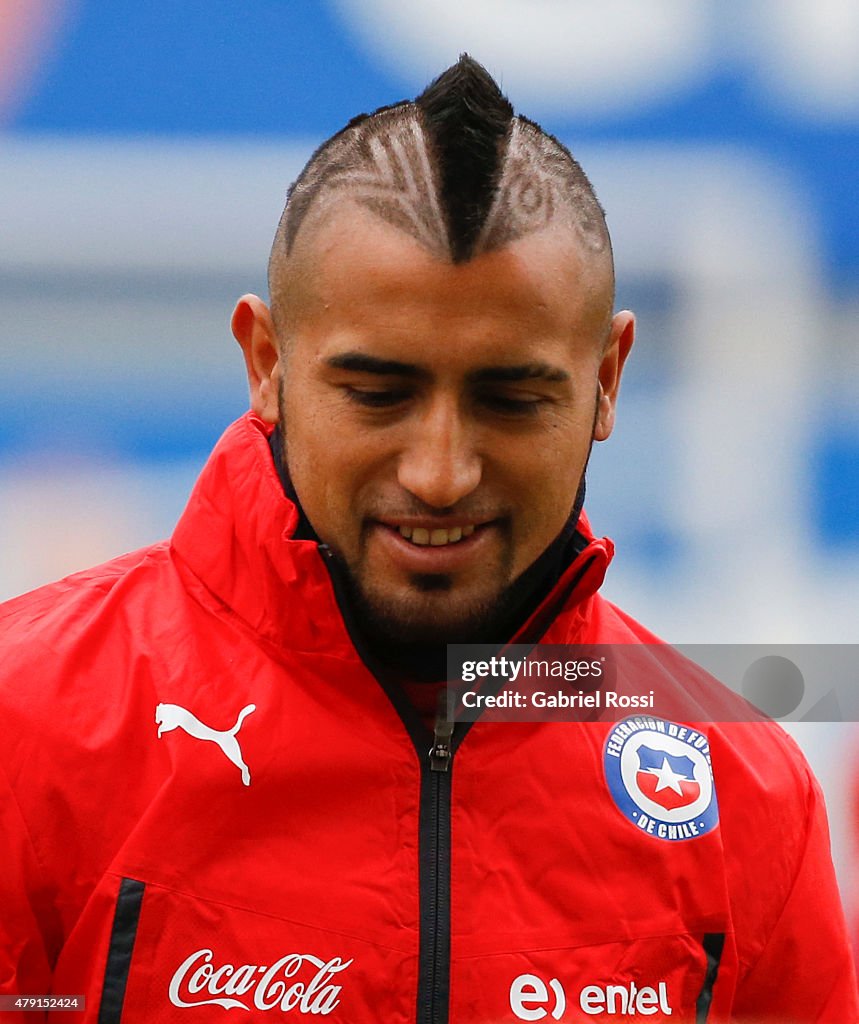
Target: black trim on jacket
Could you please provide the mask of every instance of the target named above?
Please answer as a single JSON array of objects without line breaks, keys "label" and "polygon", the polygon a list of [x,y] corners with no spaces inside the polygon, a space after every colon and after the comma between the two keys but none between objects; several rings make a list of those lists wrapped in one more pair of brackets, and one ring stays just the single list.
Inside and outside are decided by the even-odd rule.
[{"label": "black trim on jacket", "polygon": [[143,882],[128,878],[123,878],[118,892],[99,1011],[98,1024],[119,1024],[121,1017],[145,887]]},{"label": "black trim on jacket", "polygon": [[696,1024],[706,1024],[713,997],[713,990],[717,977],[725,941],[725,933],[708,933],[704,935],[702,944],[706,957],[706,968],[704,981],[696,1003]]}]

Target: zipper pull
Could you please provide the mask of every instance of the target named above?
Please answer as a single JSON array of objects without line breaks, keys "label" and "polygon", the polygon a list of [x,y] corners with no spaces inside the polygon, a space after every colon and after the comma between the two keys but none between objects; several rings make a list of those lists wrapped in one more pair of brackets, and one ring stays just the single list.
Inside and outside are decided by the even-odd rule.
[{"label": "zipper pull", "polygon": [[438,708],[434,730],[434,741],[429,753],[431,771],[448,772],[452,757],[452,737],[455,724],[447,719],[446,688],[442,688],[439,692],[438,699]]}]

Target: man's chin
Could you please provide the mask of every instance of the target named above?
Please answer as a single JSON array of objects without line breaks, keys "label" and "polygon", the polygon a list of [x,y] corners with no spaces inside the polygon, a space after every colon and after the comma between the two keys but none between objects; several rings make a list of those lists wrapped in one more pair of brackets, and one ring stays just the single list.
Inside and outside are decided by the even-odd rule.
[{"label": "man's chin", "polygon": [[497,621],[497,614],[502,602],[500,593],[488,595],[457,595],[451,578],[444,575],[422,575],[413,579],[408,592],[400,595],[399,599],[362,592],[356,594],[355,609],[361,629],[373,640],[400,647],[404,645],[433,645],[475,642],[490,642],[491,625]]}]

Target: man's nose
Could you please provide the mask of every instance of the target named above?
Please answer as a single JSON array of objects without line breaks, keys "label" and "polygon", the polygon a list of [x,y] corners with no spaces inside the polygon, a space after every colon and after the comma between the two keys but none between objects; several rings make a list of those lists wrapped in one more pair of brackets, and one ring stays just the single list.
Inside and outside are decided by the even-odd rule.
[{"label": "man's nose", "polygon": [[398,466],[398,480],[401,485],[426,505],[439,509],[451,507],[478,487],[482,473],[482,460],[475,447],[474,439],[455,401],[439,400],[428,409],[426,414],[411,425],[414,432],[400,458]]}]

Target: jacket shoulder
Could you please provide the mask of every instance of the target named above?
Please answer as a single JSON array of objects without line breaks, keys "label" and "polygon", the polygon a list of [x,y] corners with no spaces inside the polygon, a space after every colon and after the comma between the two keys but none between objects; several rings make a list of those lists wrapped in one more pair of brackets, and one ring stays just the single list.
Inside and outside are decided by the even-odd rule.
[{"label": "jacket shoulder", "polygon": [[615,604],[598,593],[592,596],[589,617],[598,642],[611,643],[664,644],[664,640]]},{"label": "jacket shoulder", "polygon": [[110,595],[111,591],[131,573],[144,566],[155,567],[168,559],[168,542],[162,542],[123,555],[94,567],[75,573],[4,602],[0,606],[0,647],[7,649],[22,645],[27,647],[42,636],[48,636],[53,629],[64,630],[88,608],[96,606]]},{"label": "jacket shoulder", "polygon": [[124,658],[157,619],[157,609],[173,574],[167,543],[161,543],[127,554],[90,569],[69,576],[0,605],[0,705],[10,721],[22,727],[39,721],[43,728],[74,708],[79,715],[86,708],[100,706],[109,695],[118,699]]}]

